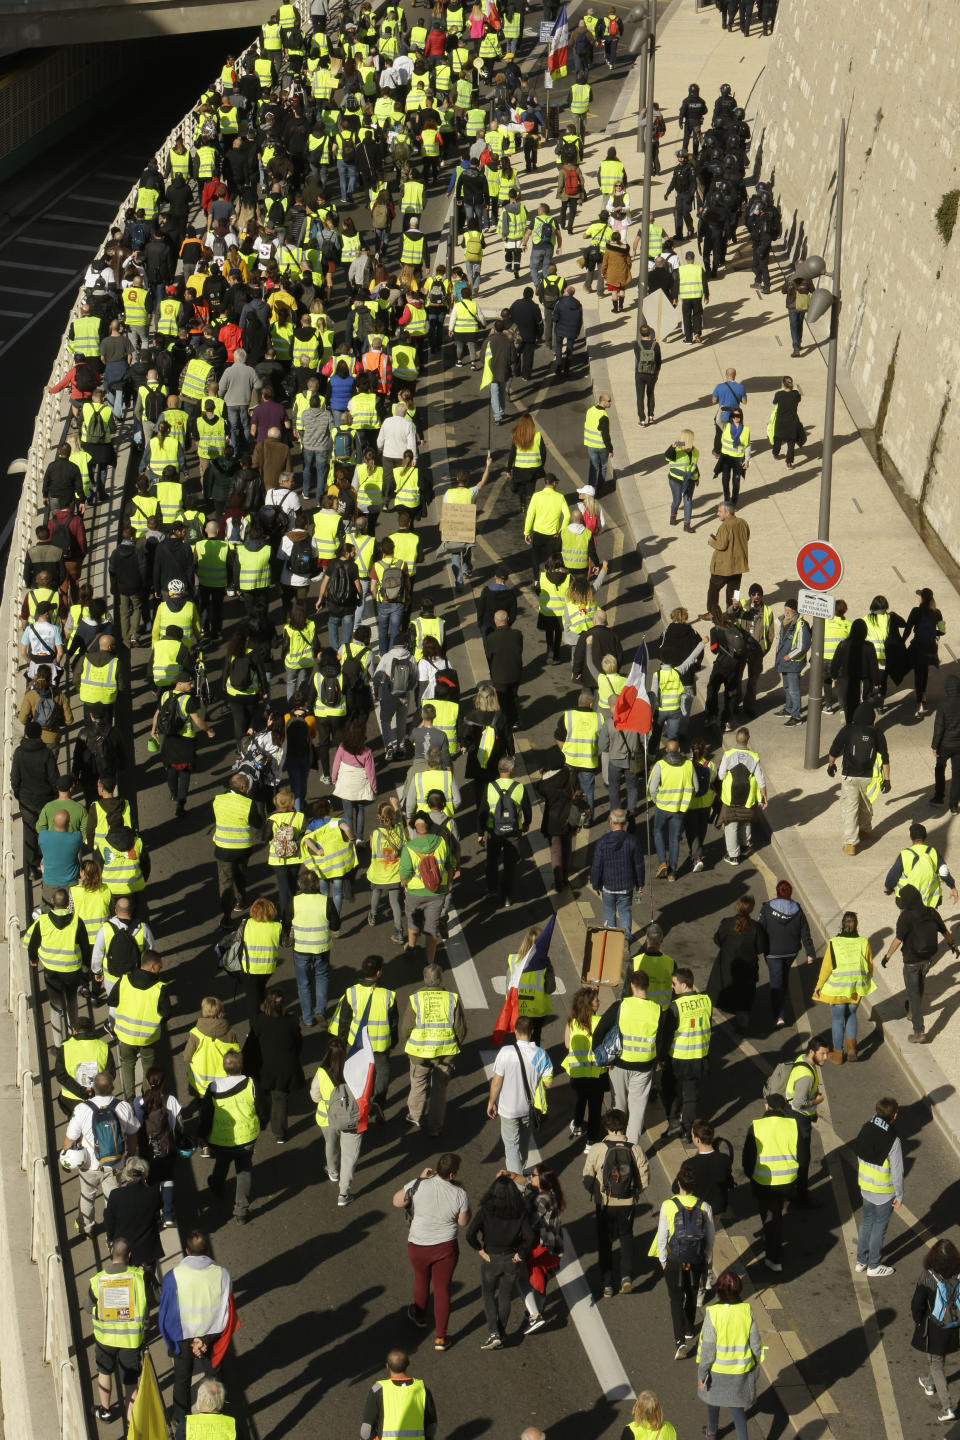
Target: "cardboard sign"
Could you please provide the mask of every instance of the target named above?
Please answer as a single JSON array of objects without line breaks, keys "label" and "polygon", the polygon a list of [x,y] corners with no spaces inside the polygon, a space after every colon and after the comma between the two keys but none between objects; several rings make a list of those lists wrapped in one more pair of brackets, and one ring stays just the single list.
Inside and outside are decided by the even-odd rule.
[{"label": "cardboard sign", "polygon": [[444,543],[459,545],[472,545],[476,539],[477,507],[473,504],[450,504],[444,503],[441,507],[440,532]]},{"label": "cardboard sign", "polygon": [[588,926],[585,938],[580,983],[596,985],[619,985],[622,979],[623,963],[626,949],[624,932],[618,928],[607,929]]}]

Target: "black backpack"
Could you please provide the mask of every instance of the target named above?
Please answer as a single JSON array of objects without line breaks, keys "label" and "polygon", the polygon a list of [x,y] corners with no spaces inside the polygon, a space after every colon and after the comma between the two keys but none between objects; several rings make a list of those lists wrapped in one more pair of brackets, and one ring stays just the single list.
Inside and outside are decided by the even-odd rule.
[{"label": "black backpack", "polygon": [[288,560],[288,568],[291,575],[299,577],[312,577],[315,572],[315,564],[310,541],[301,539],[294,542]]},{"label": "black backpack", "polygon": [[69,528],[69,521],[66,525],[61,521],[55,520],[49,542],[60,548],[63,552],[64,560],[73,560],[81,558],[78,541]]},{"label": "black backpack", "polygon": [[320,701],[326,707],[333,709],[339,707],[342,702],[342,694],[340,680],[337,675],[322,675],[319,694]]},{"label": "black backpack", "polygon": [[160,387],[152,387],[148,386],[142,409],[145,418],[152,423],[159,421],[165,409],[165,397]]},{"label": "black backpack", "polygon": [[340,607],[348,607],[356,597],[356,593],[350,577],[348,566],[345,562],[339,561],[328,568],[328,585],[326,597],[331,604]]},{"label": "black backpack", "polygon": [[389,678],[390,695],[397,697],[405,697],[413,691],[417,683],[418,674],[417,668],[412,660],[406,658],[396,657],[392,663]]},{"label": "black backpack", "polygon": [[353,692],[363,689],[366,684],[367,679],[364,661],[368,652],[365,646],[360,653],[346,656],[341,667],[341,682],[345,692],[349,691]]},{"label": "black backpack", "polygon": [[604,1200],[636,1200],[641,1188],[639,1171],[630,1144],[624,1141],[607,1141],[601,1178],[601,1192]]},{"label": "black backpack", "polygon": [[176,692],[166,698],[160,708],[157,719],[157,733],[164,737],[168,737],[180,735],[185,727],[185,717]]},{"label": "black backpack", "polygon": [[561,140],[559,156],[562,164],[578,164],[579,160],[578,148],[575,142],[569,139]]},{"label": "black backpack", "polygon": [[493,814],[493,833],[498,836],[513,837],[518,836],[520,832],[520,816],[517,805],[510,792],[516,782],[510,780],[508,789],[504,790],[499,781],[493,782],[498,794]]},{"label": "black backpack", "polygon": [[230,681],[234,688],[239,691],[247,691],[250,685],[251,677],[251,656],[245,653],[232,659],[230,663],[229,675]]},{"label": "black backpack", "polygon": [[141,952],[134,936],[129,929],[118,930],[115,926],[109,926],[115,932],[105,957],[106,968],[111,976],[115,976],[119,980],[123,975],[132,973],[140,967]]},{"label": "black backpack", "polygon": [[170,1156],[173,1149],[173,1136],[171,1132],[169,1115],[165,1105],[167,1097],[158,1090],[150,1090],[144,1096],[142,1101],[144,1133],[147,1147],[150,1157],[160,1159]]},{"label": "black backpack", "polygon": [[860,730],[853,735],[847,746],[847,755],[856,772],[862,775],[871,771],[877,751],[875,735],[872,730]]},{"label": "black backpack", "polygon": [[936,912],[925,905],[922,910],[914,912],[915,916],[910,930],[909,941],[912,959],[919,961],[926,961],[933,958],[939,946],[940,932]]},{"label": "black backpack", "polygon": [[706,1249],[706,1220],[701,1199],[697,1199],[693,1207],[685,1207],[676,1197],[672,1197],[676,1208],[674,1228],[667,1241],[667,1257],[679,1261],[684,1269],[703,1263]]}]

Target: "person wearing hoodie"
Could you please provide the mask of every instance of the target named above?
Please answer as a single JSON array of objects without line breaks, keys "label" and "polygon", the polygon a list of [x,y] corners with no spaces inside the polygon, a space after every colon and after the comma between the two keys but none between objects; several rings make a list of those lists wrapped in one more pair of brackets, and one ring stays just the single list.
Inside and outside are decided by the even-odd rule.
[{"label": "person wearing hoodie", "polygon": [[651,769],[648,784],[648,795],[654,806],[654,840],[658,862],[656,878],[675,882],[679,859],[679,843],[684,831],[685,817],[693,798],[699,791],[699,781],[693,761],[681,753],[679,741],[673,739],[666,742],[663,756]]},{"label": "person wearing hoodie", "polygon": [[944,805],[946,765],[949,759],[951,767],[951,778],[949,798],[950,811],[954,814],[960,813],[960,679],[951,675],[944,677],[945,696],[936,708],[931,746],[935,757],[934,776],[934,792],[930,804],[937,806]]},{"label": "person wearing hoodie", "polygon": [[97,848],[103,872],[103,880],[115,898],[119,894],[129,895],[133,901],[138,918],[143,918],[142,893],[150,876],[150,857],[144,848],[142,839],[130,825],[121,825],[109,831]]},{"label": "person wearing hoodie", "polygon": [[827,775],[835,778],[838,762],[841,766],[840,809],[842,851],[848,855],[855,855],[861,842],[869,840],[872,830],[874,801],[880,793],[888,794],[891,788],[889,751],[883,733],[874,725],[875,713],[872,704],[858,704],[847,724],[838,733],[831,745],[828,756]]},{"label": "person wearing hoodie", "polygon": [[914,885],[906,883],[900,889],[895,902],[900,912],[895,932],[881,961],[881,968],[885,969],[891,958],[902,948],[904,983],[913,1032],[907,1038],[913,1043],[925,1043],[923,999],[926,974],[935,962],[942,934],[956,957],[960,952],[954,944],[952,934],[935,907],[926,905],[919,891]]},{"label": "person wearing hoodie", "polygon": [[222,1065],[223,1056],[229,1049],[240,1051],[240,1045],[235,1032],[227,1020],[222,1003],[218,998],[209,996],[202,999],[199,1017],[187,1036],[183,1055],[191,1091],[202,1097],[211,1079],[217,1076],[223,1077],[226,1073]]},{"label": "person wearing hoodie", "polygon": [[182,519],[175,518],[169,527],[167,535],[158,544],[154,555],[153,582],[158,599],[163,593],[174,594],[172,582],[181,581],[185,589],[179,594],[188,594],[192,591],[195,572],[195,562],[192,547],[186,536],[186,527]]},{"label": "person wearing hoodie", "polygon": [[768,971],[770,991],[771,1022],[773,1029],[785,1026],[784,1012],[790,967],[801,949],[805,955],[807,966],[815,962],[815,947],[804,911],[792,897],[792,887],[789,881],[781,880],[777,882],[775,899],[763,901],[758,919],[764,938],[763,948]]},{"label": "person wearing hoodie", "polygon": [[611,928],[619,927],[624,933],[629,948],[632,931],[632,901],[641,898],[645,878],[644,859],[634,835],[627,833],[627,813],[621,809],[612,809],[609,816],[609,831],[595,843],[592,860],[590,878],[591,887],[602,898],[605,927]]},{"label": "person wearing hoodie", "polygon": [[858,1181],[863,1203],[857,1243],[856,1271],[861,1274],[864,1270],[872,1278],[884,1278],[894,1274],[894,1268],[881,1263],[882,1244],[892,1211],[902,1205],[904,1197],[904,1171],[902,1146],[895,1129],[899,1103],[892,1097],[883,1097],[876,1102],[875,1115],[863,1125],[854,1144],[858,1162]]},{"label": "person wearing hoodie", "polygon": [[124,1098],[131,1102],[136,1098],[135,1073],[137,1058],[141,1060],[143,1077],[155,1064],[156,1046],[163,1032],[163,1025],[171,1016],[171,1005],[167,987],[159,978],[162,962],[158,951],[144,949],[139,968],[121,975],[114,999],[115,1012],[114,1027],[119,1046],[121,1075]]},{"label": "person wearing hoodie", "polygon": [[52,750],[43,742],[41,723],[30,720],[24,726],[24,738],[13,752],[10,782],[13,795],[18,804],[23,835],[23,861],[25,870],[33,878],[39,878],[41,861],[37,832],[37,823],[40,812],[58,793],[58,776],[56,760]]},{"label": "person wearing hoodie", "polygon": [[868,637],[866,622],[862,619],[853,620],[848,636],[839,642],[830,665],[830,679],[836,686],[848,725],[853,719],[857,708],[874,694],[879,692],[880,676],[875,649]]}]

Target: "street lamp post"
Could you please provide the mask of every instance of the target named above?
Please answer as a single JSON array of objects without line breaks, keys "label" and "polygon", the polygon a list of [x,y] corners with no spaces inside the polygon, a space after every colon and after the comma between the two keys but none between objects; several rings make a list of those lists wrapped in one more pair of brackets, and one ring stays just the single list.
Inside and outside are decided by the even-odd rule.
[{"label": "street lamp post", "polygon": [[640,239],[640,273],[638,279],[638,299],[636,333],[639,340],[640,327],[643,322],[643,306],[647,293],[649,268],[648,264],[653,146],[653,112],[657,22],[657,0],[649,0],[649,39],[646,72],[646,94],[644,144],[644,166]]},{"label": "street lamp post", "polygon": [[[845,122],[841,120],[837,168],[835,233],[832,290],[822,285],[811,295],[806,319],[809,324],[830,312],[830,326],[827,355],[827,376],[821,472],[818,539],[829,540],[838,352],[838,333],[841,304],[841,270],[843,211],[845,168]],[[824,666],[824,619],[815,617],[812,627],[811,655],[804,762],[805,770],[815,769],[819,766]],[[799,279],[814,279],[826,273],[825,261],[814,255],[802,263],[793,274]]]}]

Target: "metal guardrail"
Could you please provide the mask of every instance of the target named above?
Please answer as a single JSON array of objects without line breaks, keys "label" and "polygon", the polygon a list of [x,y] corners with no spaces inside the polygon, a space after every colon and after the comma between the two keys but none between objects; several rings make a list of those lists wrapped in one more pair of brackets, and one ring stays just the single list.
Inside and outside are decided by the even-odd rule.
[{"label": "metal guardrail", "polygon": [[[37,1267],[43,1306],[43,1362],[50,1366],[59,1409],[61,1440],[87,1440],[91,1397],[85,1396],[75,1356],[82,1338],[75,1333],[74,1312],[63,1268],[61,1190],[47,1136],[44,1101],[46,1055],[37,1053],[38,1018],[31,971],[22,942],[24,920],[18,906],[16,878],[21,851],[16,802],[9,788],[13,751],[21,736],[18,718],[20,609],[22,603],[24,562],[42,504],[42,478],[67,421],[62,395],[50,395],[45,386],[23,477],[21,496],[11,532],[0,606],[0,764],[0,887],[2,891],[2,937],[6,942],[7,970],[4,1000],[15,1026],[16,1080],[21,1096],[20,1170],[25,1174],[30,1206],[30,1258]],[[105,578],[110,526],[97,524],[87,557],[88,568]],[[84,292],[80,287],[60,343],[48,384],[54,384],[70,366],[69,329]],[[172,130],[154,156],[162,174],[168,152],[179,137],[190,146],[194,111],[189,111]],[[125,212],[134,204],[137,188],[134,184],[104,234],[105,244],[114,225],[123,227]],[[300,0],[301,21],[307,27],[310,0]],[[19,1417],[6,1416],[7,1426],[14,1427]],[[0,1235],[0,1245],[10,1244],[8,1235]],[[238,65],[254,45],[237,57]]]}]

